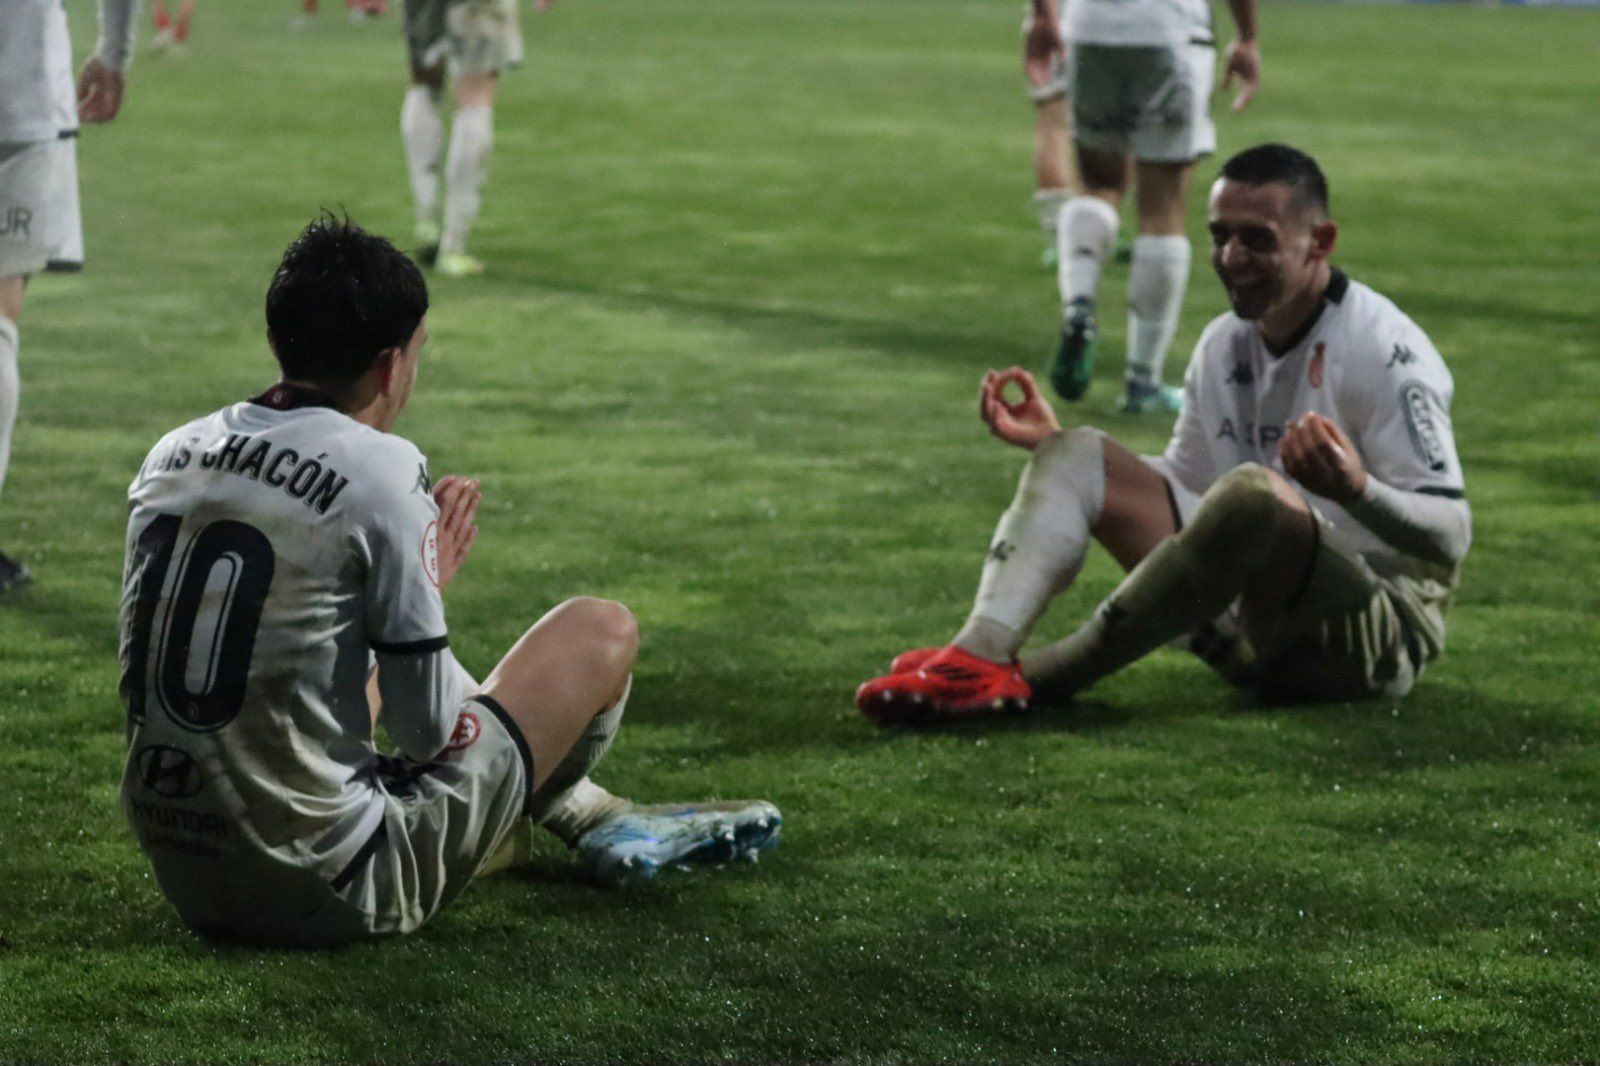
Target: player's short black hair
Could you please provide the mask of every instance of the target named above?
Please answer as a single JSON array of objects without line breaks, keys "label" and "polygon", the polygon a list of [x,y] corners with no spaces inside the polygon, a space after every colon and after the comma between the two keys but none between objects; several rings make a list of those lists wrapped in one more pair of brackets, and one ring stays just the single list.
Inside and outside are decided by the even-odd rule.
[{"label": "player's short black hair", "polygon": [[1290,187],[1293,200],[1301,206],[1314,208],[1324,218],[1329,216],[1330,205],[1327,181],[1317,162],[1308,154],[1285,144],[1269,143],[1249,148],[1231,157],[1222,167],[1220,176],[1229,180],[1251,185],[1283,183]]},{"label": "player's short black hair", "polygon": [[364,230],[349,220],[326,211],[304,229],[286,249],[267,292],[265,308],[270,342],[286,378],[322,384],[336,390],[357,381],[385,349],[406,347],[428,308],[427,285],[416,265],[387,240]]}]

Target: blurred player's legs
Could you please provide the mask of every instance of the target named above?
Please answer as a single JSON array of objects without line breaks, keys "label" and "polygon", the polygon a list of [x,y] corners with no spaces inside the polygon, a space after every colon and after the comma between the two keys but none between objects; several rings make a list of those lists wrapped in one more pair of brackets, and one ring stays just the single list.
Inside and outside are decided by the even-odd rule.
[{"label": "blurred player's legs", "polygon": [[483,264],[467,254],[467,240],[480,208],[482,189],[493,144],[493,109],[495,74],[474,74],[457,77],[454,82],[455,107],[446,164],[447,186],[437,268],[448,276],[468,276],[483,272]]},{"label": "blurred player's legs", "polygon": [[1182,400],[1179,391],[1162,383],[1163,366],[1177,326],[1191,255],[1183,230],[1185,194],[1195,161],[1214,147],[1214,132],[1208,111],[1214,54],[1210,46],[1158,47],[1078,45],[1071,49],[1072,92],[1078,164],[1085,192],[1062,209],[1060,280],[1064,324],[1051,370],[1052,382],[1065,398],[1076,399],[1087,389],[1092,364],[1097,290],[1101,269],[1115,236],[1115,212],[1126,192],[1129,160],[1133,158],[1139,236],[1135,239],[1129,283],[1128,352],[1122,409],[1132,413],[1175,411]]},{"label": "blurred player's legs", "polygon": [[1035,147],[1034,160],[1035,188],[1031,203],[1041,232],[1045,238],[1045,247],[1041,259],[1047,269],[1055,269],[1058,260],[1057,233],[1059,215],[1075,184],[1069,154],[1071,146],[1071,110],[1066,94],[1064,67],[1057,79],[1044,86],[1032,88],[1029,93],[1035,107]]},{"label": "blurred player's legs", "polygon": [[150,43],[152,49],[160,51],[186,45],[195,9],[195,0],[181,0],[177,15],[173,16],[165,0],[154,0],[152,9],[156,32]]},{"label": "blurred player's legs", "polygon": [[[19,328],[26,277],[43,269],[48,259],[47,244],[54,141],[0,145],[0,490],[3,490],[11,451],[11,441],[20,405]],[[31,575],[21,563],[0,552],[0,591],[26,582]]]}]

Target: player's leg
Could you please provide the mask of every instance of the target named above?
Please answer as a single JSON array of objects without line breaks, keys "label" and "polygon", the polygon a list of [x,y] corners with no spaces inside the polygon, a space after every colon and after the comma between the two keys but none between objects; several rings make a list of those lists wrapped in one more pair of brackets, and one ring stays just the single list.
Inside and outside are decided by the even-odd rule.
[{"label": "player's leg", "polygon": [[1069,637],[1024,657],[1023,672],[1042,698],[1063,699],[1104,676],[1224,613],[1236,600],[1241,602],[1247,635],[1256,638],[1277,623],[1302,587],[1317,543],[1316,523],[1306,504],[1282,477],[1256,464],[1244,464],[1220,478],[1203,497],[1187,526],[1152,549],[1082,627]]},{"label": "player's leg", "polygon": [[1071,162],[1071,108],[1068,97],[1067,69],[1064,56],[1057,64],[1050,82],[1031,89],[1029,94],[1035,109],[1035,143],[1034,162],[1035,188],[1031,203],[1038,225],[1045,238],[1045,247],[1041,260],[1046,269],[1054,271],[1058,263],[1058,225],[1061,209],[1070,197],[1076,184]]},{"label": "player's leg", "polygon": [[175,42],[180,45],[185,44],[189,33],[195,10],[196,0],[182,0],[179,13],[174,22],[174,30]]},{"label": "player's leg", "polygon": [[[3,491],[11,450],[12,437],[20,405],[19,327],[26,277],[43,269],[47,262],[50,233],[50,187],[53,169],[52,141],[21,144],[0,144],[0,491]],[[0,552],[0,591],[28,581],[31,575],[21,563]]]},{"label": "player's leg", "polygon": [[1099,542],[1126,568],[1134,565],[1177,529],[1171,499],[1162,476],[1114,440],[1091,428],[1078,428],[1045,440],[1036,450],[1020,480],[1016,496],[997,525],[969,617],[949,645],[935,654],[897,659],[890,675],[870,681],[857,690],[861,710],[879,722],[980,714],[1027,703],[1030,691],[1013,662],[1030,632],[1053,598],[1070,586],[1082,568],[1091,539]]},{"label": "player's leg", "polygon": [[1085,395],[1092,379],[1097,328],[1097,293],[1102,270],[1114,247],[1118,225],[1118,210],[1125,191],[1128,169],[1126,156],[1118,149],[1093,147],[1079,142],[1075,148],[1082,193],[1069,199],[1061,209],[1058,224],[1058,283],[1062,306],[1062,324],[1049,375],[1053,388],[1063,397],[1073,401]]},{"label": "player's leg", "polygon": [[1176,410],[1181,402],[1180,391],[1162,384],[1162,370],[1175,335],[1190,268],[1191,248],[1184,230],[1186,197],[1194,170],[1193,163],[1137,162],[1136,167],[1136,204],[1138,225],[1128,283],[1128,334],[1124,410],[1134,413]]},{"label": "player's leg", "polygon": [[446,164],[446,196],[438,266],[441,272],[453,276],[467,276],[483,272],[482,264],[467,254],[467,241],[481,205],[481,194],[493,145],[493,103],[497,76],[491,72],[459,75],[453,82],[455,105]]},{"label": "player's leg", "polygon": [[414,208],[414,235],[417,246],[416,257],[425,265],[431,266],[437,255],[440,237],[440,205],[441,171],[445,134],[441,105],[443,93],[444,73],[442,61],[427,65],[413,59],[411,81],[403,101],[400,126]]}]

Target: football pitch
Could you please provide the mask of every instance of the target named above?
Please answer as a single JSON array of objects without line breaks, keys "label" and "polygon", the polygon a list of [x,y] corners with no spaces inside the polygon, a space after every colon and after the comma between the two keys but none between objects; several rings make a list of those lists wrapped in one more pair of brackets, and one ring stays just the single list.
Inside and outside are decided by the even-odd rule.
[{"label": "football pitch", "polygon": [[[626,726],[596,779],[638,800],[765,796],[786,812],[784,844],[756,867],[669,874],[633,892],[593,889],[554,843],[528,868],[478,883],[416,937],[324,955],[211,946],[186,932],[159,893],[116,805],[123,743],[116,635],[127,483],[160,433],[275,381],[261,310],[283,245],[323,206],[404,241],[411,214],[397,126],[406,65],[395,17],[355,27],[331,1],[315,29],[290,32],[290,0],[203,0],[186,55],[137,58],[123,116],[81,140],[89,271],[35,280],[22,317],[23,408],[0,516],[0,546],[28,562],[35,584],[0,601],[0,1061],[1048,1061],[1071,1060],[1600,1060],[1600,686],[1600,451],[1596,233],[1600,12],[1479,7],[1266,6],[1263,91],[1245,117],[1219,115],[1220,156],[1267,139],[1307,148],[1329,173],[1343,269],[1391,297],[1428,331],[1455,373],[1454,421],[1476,523],[1446,653],[1404,702],[1281,707],[1252,702],[1184,655],[1163,651],[1059,708],[992,726],[879,731],[852,708],[852,689],[904,648],[945,640],[964,617],[993,522],[1010,498],[1024,455],[987,438],[975,415],[976,381],[988,366],[1043,366],[1058,309],[1029,209],[1032,114],[1022,92],[1014,0],[568,0],[524,18],[528,63],[502,81],[492,173],[473,247],[491,271],[476,281],[435,280],[420,388],[399,429],[429,455],[433,472],[482,478],[479,545],[447,597],[456,654],[480,675],[539,613],[579,592],[621,599],[638,615],[644,640]],[[1102,290],[1106,345],[1090,399],[1060,412],[1154,452],[1170,425],[1115,413],[1126,267],[1111,267]],[[1216,159],[1202,164],[1190,218],[1197,255],[1168,381],[1224,298],[1205,261],[1202,195]],[[1100,553],[1038,630],[1059,637],[1112,587],[1116,567]],[[79,59],[93,40],[92,4],[71,4]]]}]

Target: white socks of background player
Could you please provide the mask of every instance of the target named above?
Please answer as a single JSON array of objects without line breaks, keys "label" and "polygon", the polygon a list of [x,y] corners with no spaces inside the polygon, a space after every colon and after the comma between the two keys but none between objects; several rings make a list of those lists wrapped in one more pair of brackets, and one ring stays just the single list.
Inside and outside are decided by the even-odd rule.
[{"label": "white socks of background player", "polygon": [[1163,365],[1176,331],[1191,262],[1191,248],[1187,237],[1180,235],[1167,236],[1141,235],[1134,240],[1128,288],[1128,308],[1127,381],[1150,388],[1160,384]]},{"label": "white socks of background player", "polygon": [[1063,205],[1067,202],[1069,195],[1067,190],[1060,188],[1039,188],[1033,193],[1031,202],[1040,230],[1053,242],[1057,241],[1059,219]]},{"label": "white socks of background player", "polygon": [[447,163],[447,186],[443,234],[440,245],[441,252],[465,253],[467,237],[479,210],[481,191],[493,142],[492,106],[478,105],[458,109],[453,117]]},{"label": "white socks of background player", "polygon": [[11,439],[19,408],[20,378],[18,367],[18,357],[20,342],[17,325],[4,315],[0,315],[0,490],[3,488],[11,450]]},{"label": "white socks of background player", "polygon": [[1094,429],[1078,428],[1047,438],[1038,446],[1022,476],[1015,499],[1000,519],[981,577],[972,612],[953,642],[976,656],[1005,662],[1014,658],[1031,629],[1052,598],[1070,585],[1082,568],[1091,537],[1091,529],[1104,508],[1105,484],[1102,435]]},{"label": "white socks of background player", "polygon": [[424,233],[438,225],[439,213],[440,166],[444,143],[444,128],[439,94],[425,85],[412,84],[405,95],[401,115],[401,130],[415,209],[416,224],[419,233]]},{"label": "white socks of background player", "polygon": [[1106,201],[1094,196],[1076,196],[1066,202],[1061,210],[1058,223],[1058,282],[1063,306],[1077,299],[1094,300],[1103,265],[1113,246],[1118,226],[1118,212]]}]

